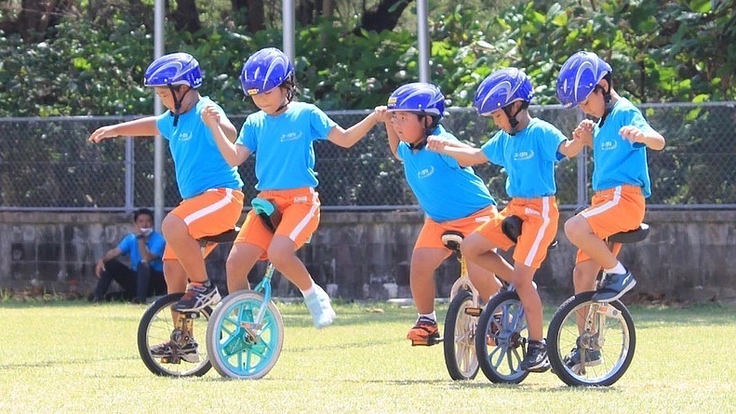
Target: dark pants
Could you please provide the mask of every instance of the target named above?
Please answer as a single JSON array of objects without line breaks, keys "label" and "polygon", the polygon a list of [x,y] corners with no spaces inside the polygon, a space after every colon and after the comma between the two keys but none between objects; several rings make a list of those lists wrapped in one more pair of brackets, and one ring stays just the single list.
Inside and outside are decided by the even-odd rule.
[{"label": "dark pants", "polygon": [[148,263],[139,263],[137,272],[117,260],[113,259],[105,263],[105,269],[101,274],[93,295],[93,300],[97,301],[104,300],[108,289],[113,279],[124,288],[123,299],[130,301],[134,300],[139,303],[143,303],[148,296],[161,295],[166,293],[166,285],[163,273],[151,269]]}]

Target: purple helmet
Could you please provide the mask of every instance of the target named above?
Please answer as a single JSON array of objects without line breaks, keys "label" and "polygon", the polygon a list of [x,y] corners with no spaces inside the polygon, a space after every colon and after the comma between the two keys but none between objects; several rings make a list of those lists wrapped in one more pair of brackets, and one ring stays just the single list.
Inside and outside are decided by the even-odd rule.
[{"label": "purple helmet", "polygon": [[591,52],[579,51],[568,58],[560,70],[557,80],[556,90],[559,101],[567,108],[571,108],[577,106],[586,99],[594,90],[600,80],[613,71],[611,66],[597,55]]},{"label": "purple helmet", "polygon": [[293,82],[294,69],[287,55],[277,48],[270,47],[259,50],[248,58],[244,64],[240,76],[240,80],[243,91],[248,96],[254,95],[265,92],[280,86],[287,81]]},{"label": "purple helmet", "polygon": [[532,83],[528,75],[516,68],[506,68],[494,72],[487,76],[477,88],[474,99],[474,106],[480,115],[486,115],[496,110],[503,108],[516,101],[523,101],[529,103],[534,96]]},{"label": "purple helmet", "polygon": [[145,72],[144,79],[144,86],[149,87],[157,87],[175,85],[187,85],[195,89],[202,85],[203,77],[198,62],[191,54],[179,52],[162,56],[153,61],[148,67]]},{"label": "purple helmet", "polygon": [[396,89],[390,96],[387,105],[388,112],[405,111],[440,118],[444,116],[445,104],[445,99],[442,93],[437,86],[429,83],[417,82],[403,85]]}]

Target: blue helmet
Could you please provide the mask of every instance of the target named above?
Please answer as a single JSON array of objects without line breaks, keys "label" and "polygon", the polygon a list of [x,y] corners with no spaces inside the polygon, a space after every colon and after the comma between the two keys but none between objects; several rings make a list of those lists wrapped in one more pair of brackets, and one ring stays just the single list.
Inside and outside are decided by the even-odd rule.
[{"label": "blue helmet", "polygon": [[595,89],[598,84],[604,77],[612,72],[611,66],[597,55],[591,52],[579,51],[568,58],[560,70],[557,80],[556,90],[558,99],[565,107],[569,108],[577,106],[586,99]]},{"label": "blue helmet", "polygon": [[254,95],[265,92],[280,86],[286,82],[293,83],[294,69],[287,55],[277,48],[270,47],[259,50],[248,58],[244,64],[240,76],[240,80],[243,91],[248,96]]},{"label": "blue helmet", "polygon": [[432,116],[438,119],[444,116],[445,106],[445,99],[442,93],[438,87],[430,83],[416,82],[403,85],[396,89],[390,96],[388,100],[387,107],[389,112],[403,111]]},{"label": "blue helmet", "polygon": [[165,55],[158,58],[151,63],[145,71],[144,80],[144,86],[149,87],[156,87],[178,85],[187,85],[195,89],[202,85],[203,77],[198,62],[191,54],[179,52]]},{"label": "blue helmet", "polygon": [[529,103],[534,96],[532,83],[528,75],[516,68],[506,68],[494,72],[487,76],[477,88],[474,98],[474,106],[479,114],[486,115],[496,110],[503,108],[516,101],[521,101]]}]

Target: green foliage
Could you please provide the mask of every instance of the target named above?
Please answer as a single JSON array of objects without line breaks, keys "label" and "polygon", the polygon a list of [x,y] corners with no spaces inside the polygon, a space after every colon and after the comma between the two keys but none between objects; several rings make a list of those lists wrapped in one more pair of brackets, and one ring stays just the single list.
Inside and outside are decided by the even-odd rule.
[{"label": "green foliage", "polygon": [[[478,84],[493,70],[507,66],[522,67],[532,78],[538,105],[557,104],[554,85],[559,67],[572,52],[583,49],[597,52],[613,65],[615,89],[636,102],[699,101],[732,100],[736,94],[736,7],[733,2],[700,0],[667,2],[606,0],[601,2],[560,1],[502,2],[479,13],[479,1],[443,7],[430,17],[431,80],[442,88],[451,106],[469,107]],[[143,73],[154,53],[150,16],[127,16],[124,11],[107,8],[103,18],[87,21],[69,14],[38,43],[24,43],[16,36],[0,35],[0,116],[114,115],[119,117],[152,113],[153,93],[142,86]],[[392,90],[404,83],[418,80],[418,47],[415,31],[406,22],[393,32],[353,34],[346,17],[322,20],[315,26],[297,28],[295,65],[301,100],[315,103],[324,110],[367,109],[384,104]],[[652,120],[661,129],[670,144],[653,168],[657,188],[669,185],[661,201],[674,204],[736,199],[733,173],[708,167],[717,160],[707,152],[720,147],[719,157],[731,155],[736,149],[723,144],[713,125],[733,131],[733,119],[707,109],[697,114],[684,114],[685,124],[680,120]],[[238,78],[244,60],[258,48],[282,45],[282,32],[275,27],[252,34],[232,21],[209,25],[197,33],[179,32],[167,24],[165,52],[186,51],[198,57],[206,79],[200,91],[222,104],[228,113],[239,117],[255,109],[250,99],[244,99]],[[330,158],[320,163],[322,185],[334,188],[335,199],[324,202],[333,205],[357,204],[391,188],[399,189],[390,200],[412,199],[396,181],[401,179],[400,166],[388,158],[383,138],[361,142],[359,160],[349,160],[350,171],[329,167]],[[15,184],[3,183],[5,197],[21,200],[49,198],[48,189],[71,174],[94,190],[95,205],[115,205],[119,184],[102,186],[93,179],[104,168],[115,168],[120,147],[100,155],[98,171],[70,171],[62,165],[55,171],[27,171],[47,178],[43,183],[17,175],[7,178]],[[451,129],[461,139],[480,145],[495,127],[476,117],[465,117]],[[25,148],[23,139],[15,139],[13,147],[45,169],[44,159],[62,163],[76,154],[52,149]],[[494,168],[488,171],[494,193],[502,196],[502,181]],[[574,162],[561,165],[560,175],[570,181],[576,172]],[[379,173],[364,181],[365,165],[379,165]],[[151,176],[152,166],[140,166],[136,172],[144,182]],[[566,132],[570,129],[567,120],[548,119]],[[31,133],[52,137],[60,131],[39,130]],[[78,197],[68,203],[85,206],[90,202]],[[90,131],[75,131],[81,141]],[[329,171],[347,171],[328,179]],[[245,165],[241,172],[253,170]],[[700,158],[688,154],[700,152]]]},{"label": "green foliage", "polygon": [[[580,49],[596,50],[614,66],[616,87],[639,102],[732,99],[736,88],[736,19],[732,2],[672,1],[661,7],[655,2],[632,3],[607,0],[596,9],[589,3],[567,0],[559,3],[533,2],[507,6],[491,19],[478,19],[478,12],[460,4],[430,20],[431,56],[431,76],[456,106],[469,106],[475,87],[493,69],[510,65],[524,68],[534,81],[538,103],[556,103],[553,86],[558,66],[573,52]],[[123,12],[117,9],[106,23],[69,16],[49,33],[45,42],[26,44],[16,37],[0,36],[0,116],[105,115],[145,114],[151,112],[153,95],[141,87],[142,73],[153,55],[150,21],[124,19]],[[390,32],[355,35],[338,19],[323,19],[318,25],[297,30],[297,79],[302,88],[302,99],[315,102],[324,109],[369,108],[382,103],[397,85],[418,79],[418,50],[415,33],[407,27]],[[184,49],[200,59],[206,78],[202,91],[223,104],[230,112],[243,113],[253,109],[242,97],[237,76],[245,58],[260,47],[282,44],[281,31],[272,28],[252,35],[232,22],[207,27],[199,33],[178,32],[167,26],[167,52]]]}]

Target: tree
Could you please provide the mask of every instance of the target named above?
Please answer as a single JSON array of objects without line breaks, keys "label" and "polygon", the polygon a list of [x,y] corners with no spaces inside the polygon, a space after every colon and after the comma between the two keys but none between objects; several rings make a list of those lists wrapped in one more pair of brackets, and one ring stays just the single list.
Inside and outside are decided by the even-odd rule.
[{"label": "tree", "polygon": [[363,12],[359,25],[354,29],[353,34],[360,35],[363,30],[379,33],[385,30],[393,30],[399,22],[401,16],[406,8],[413,0],[381,0],[373,7]]},{"label": "tree", "polygon": [[74,4],[73,0],[22,0],[20,9],[15,19],[6,20],[0,21],[0,30],[8,34],[19,34],[27,44],[44,38],[48,28],[56,26],[64,15],[74,12]]}]

